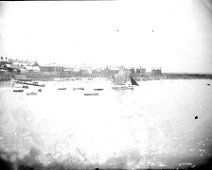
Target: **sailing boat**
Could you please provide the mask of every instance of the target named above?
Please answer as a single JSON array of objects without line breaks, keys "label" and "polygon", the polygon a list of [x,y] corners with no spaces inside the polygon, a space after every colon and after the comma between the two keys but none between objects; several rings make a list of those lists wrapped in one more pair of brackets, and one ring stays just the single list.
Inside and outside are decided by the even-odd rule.
[{"label": "sailing boat", "polygon": [[139,84],[134,80],[132,76],[130,76],[130,72],[127,70],[125,70],[122,66],[119,71],[115,76],[114,74],[114,80],[113,82],[115,86],[112,87],[112,89],[121,90],[134,89],[134,86],[139,86]]},{"label": "sailing boat", "polygon": [[134,80],[132,76],[130,76],[131,84],[135,86],[139,86],[139,84]]}]

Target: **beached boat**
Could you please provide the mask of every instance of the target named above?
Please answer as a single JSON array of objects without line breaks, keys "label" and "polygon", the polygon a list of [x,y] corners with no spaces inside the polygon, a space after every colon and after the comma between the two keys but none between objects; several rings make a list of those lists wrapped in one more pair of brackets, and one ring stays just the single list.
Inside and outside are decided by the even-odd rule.
[{"label": "beached boat", "polygon": [[25,90],[21,89],[14,89],[13,92],[23,92]]},{"label": "beached boat", "polygon": [[73,90],[84,90],[84,88],[73,88]]},{"label": "beached boat", "polygon": [[91,93],[84,93],[84,96],[98,96],[100,94],[98,93],[93,92]]}]

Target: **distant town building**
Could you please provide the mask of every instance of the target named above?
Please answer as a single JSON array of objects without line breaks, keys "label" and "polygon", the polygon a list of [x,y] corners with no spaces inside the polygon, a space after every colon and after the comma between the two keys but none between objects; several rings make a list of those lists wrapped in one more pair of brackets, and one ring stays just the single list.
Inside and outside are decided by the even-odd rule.
[{"label": "distant town building", "polygon": [[17,67],[20,71],[21,72],[26,72],[29,70],[26,69],[26,65],[28,64],[24,63],[14,62],[13,65]]},{"label": "distant town building", "polygon": [[162,75],[162,73],[161,68],[157,68],[156,70],[155,68],[151,70],[151,75],[158,76],[158,75]]},{"label": "distant town building", "polygon": [[102,72],[103,76],[108,77],[114,76],[113,75],[118,73],[119,69],[119,67],[110,67],[112,66],[108,67],[108,65],[106,68],[102,70]]},{"label": "distant town building", "polygon": [[40,67],[39,66],[27,65],[25,67],[27,71],[34,72],[39,72],[40,71]]},{"label": "distant town building", "polygon": [[82,76],[90,76],[92,73],[92,71],[88,70],[81,70],[82,72]]},{"label": "distant town building", "polygon": [[130,73],[130,75],[134,76],[135,74],[135,68],[134,67],[130,67],[129,69]]},{"label": "distant town building", "polygon": [[46,65],[40,66],[40,71],[47,72],[64,72],[64,67],[59,65],[53,64],[49,65]]},{"label": "distant town building", "polygon": [[10,72],[18,71],[16,72],[32,72],[30,71],[36,72],[40,71],[40,68],[36,60],[34,63],[27,60],[11,59],[10,59],[6,57],[1,56],[0,61],[0,67],[2,71],[2,69]]},{"label": "distant town building", "polygon": [[140,67],[136,69],[136,75],[138,76],[142,76],[146,74],[146,70],[147,69]]},{"label": "distant town building", "polygon": [[20,72],[20,71],[19,67],[13,64],[6,63],[6,64],[1,65],[1,69],[6,70],[9,72],[16,72],[14,71],[19,72]]},{"label": "distant town building", "polygon": [[109,77],[111,75],[112,71],[113,70],[110,70],[108,66],[102,71],[102,72],[104,76]]}]

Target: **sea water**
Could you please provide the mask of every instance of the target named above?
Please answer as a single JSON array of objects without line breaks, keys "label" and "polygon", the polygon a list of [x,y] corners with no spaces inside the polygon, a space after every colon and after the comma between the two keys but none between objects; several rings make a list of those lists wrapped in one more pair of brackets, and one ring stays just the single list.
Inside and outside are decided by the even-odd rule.
[{"label": "sea water", "polygon": [[[129,169],[138,168],[175,168],[194,167],[204,163],[211,157],[212,151],[212,128],[211,124],[212,118],[212,80],[169,80],[143,81],[139,82],[140,86],[136,86],[133,90],[114,90],[110,81],[94,79],[95,80],[59,81],[45,82],[46,86],[42,88],[42,92],[38,92],[38,87],[31,87],[22,93],[14,93],[12,88],[0,88],[0,151],[10,154],[16,153],[16,159],[23,160],[31,160],[39,162],[46,166],[54,162],[65,164],[69,166],[75,165],[83,167],[91,165],[97,165],[101,168],[125,168]],[[95,88],[104,88],[103,92],[98,90],[99,96],[84,96],[84,93],[93,93]],[[36,96],[27,96],[26,93],[31,91],[36,92]],[[78,87],[84,87],[86,90],[72,90]],[[62,87],[66,88],[66,90],[57,90]]]}]

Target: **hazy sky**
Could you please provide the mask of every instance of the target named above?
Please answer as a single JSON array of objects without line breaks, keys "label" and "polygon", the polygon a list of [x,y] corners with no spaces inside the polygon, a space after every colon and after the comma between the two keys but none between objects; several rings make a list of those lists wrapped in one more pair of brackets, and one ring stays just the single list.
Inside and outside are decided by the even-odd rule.
[{"label": "hazy sky", "polygon": [[55,62],[63,64],[80,65],[84,63],[94,65],[116,65],[141,66],[149,68],[154,67],[162,67],[163,71],[168,72],[208,72],[212,73],[212,4],[210,0],[201,1],[197,0],[121,0],[119,1],[54,1],[5,2],[1,2],[0,7],[0,55],[16,58],[25,59],[35,59],[40,63],[51,62]]}]

